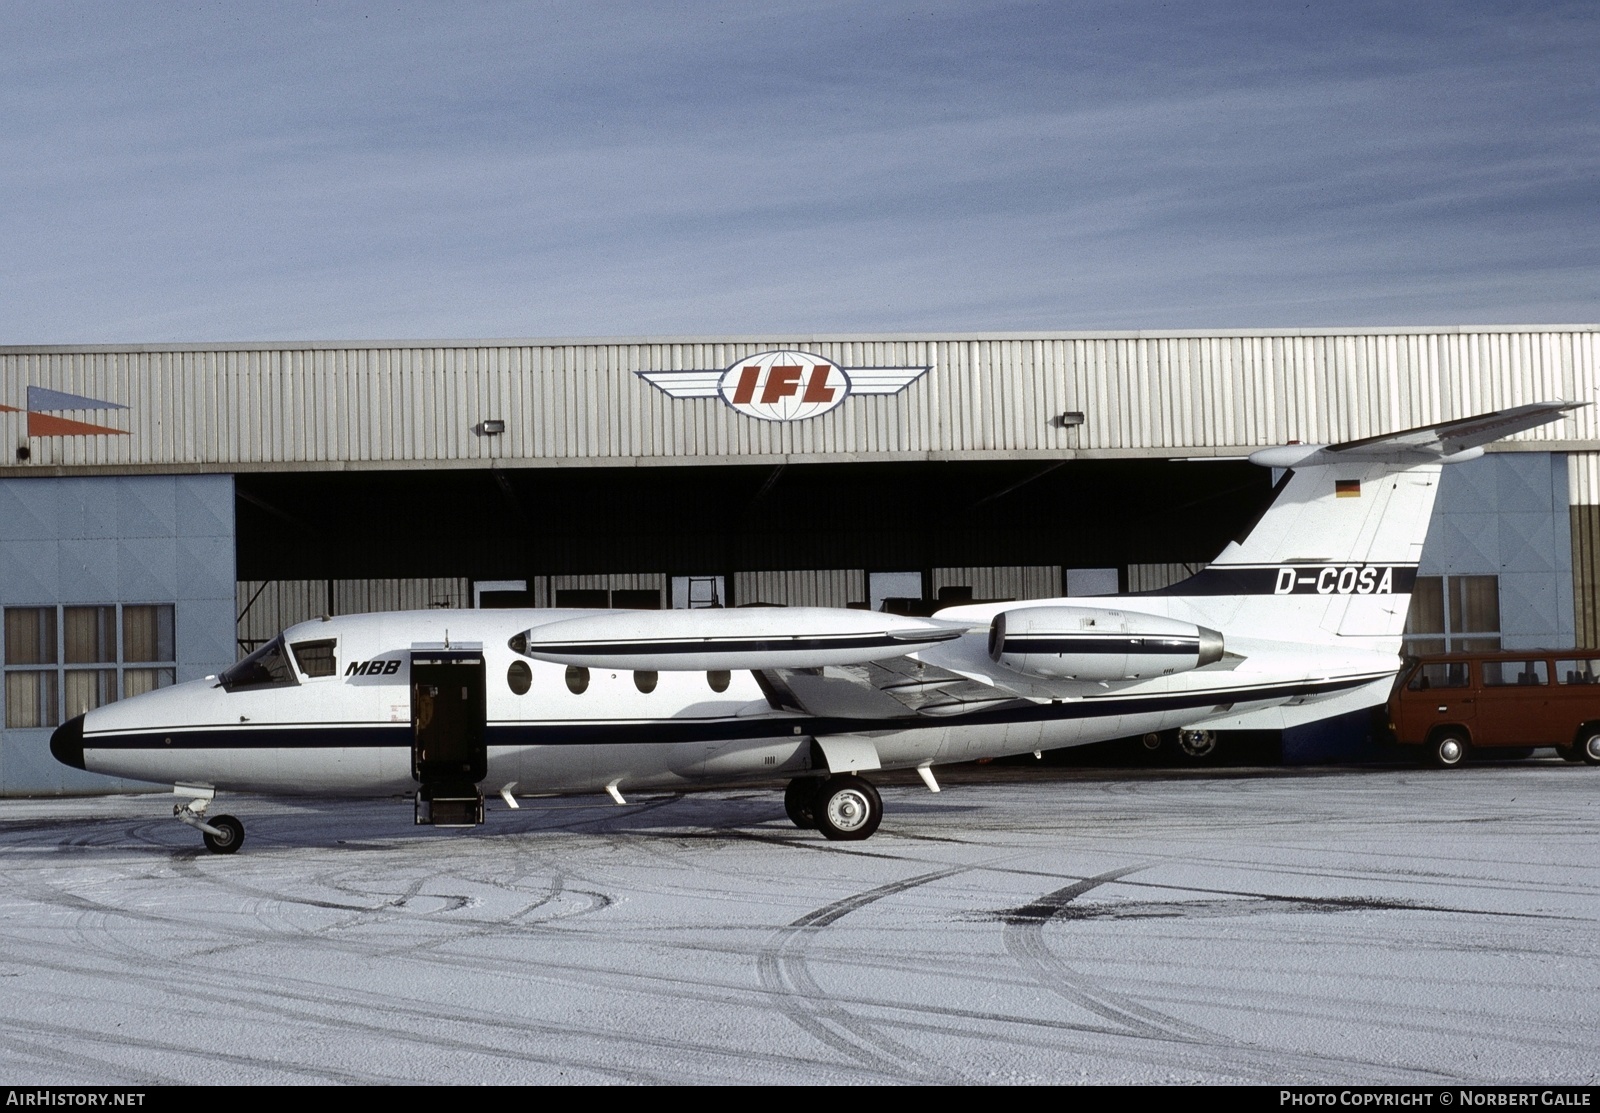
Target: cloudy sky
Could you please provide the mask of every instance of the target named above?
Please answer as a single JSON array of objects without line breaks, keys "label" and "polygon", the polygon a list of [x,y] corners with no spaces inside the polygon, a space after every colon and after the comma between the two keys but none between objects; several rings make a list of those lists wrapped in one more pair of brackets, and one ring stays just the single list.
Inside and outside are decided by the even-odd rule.
[{"label": "cloudy sky", "polygon": [[1494,323],[1600,322],[1600,5],[1593,3],[1263,2],[599,3],[0,3],[0,344]]}]

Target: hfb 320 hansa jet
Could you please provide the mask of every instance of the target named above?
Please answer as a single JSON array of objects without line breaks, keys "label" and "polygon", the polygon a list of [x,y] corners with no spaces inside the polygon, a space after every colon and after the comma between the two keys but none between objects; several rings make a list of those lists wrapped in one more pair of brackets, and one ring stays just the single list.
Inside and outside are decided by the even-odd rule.
[{"label": "hfb 320 hansa jet", "polygon": [[483,822],[485,787],[516,808],[516,794],[622,793],[752,778],[787,778],[787,816],[831,839],[866,839],[879,827],[883,805],[866,772],[914,768],[935,792],[934,766],[1178,729],[1201,741],[1220,729],[1280,729],[1382,703],[1399,665],[1400,640],[1442,465],[1477,457],[1490,441],[1558,419],[1576,403],[1539,403],[1342,444],[1281,446],[1253,453],[1254,463],[1285,470],[1270,505],[1249,531],[1192,578],[1152,593],[950,606],[929,619],[824,607],[657,611],[469,610],[339,616],[297,624],[219,675],[138,695],[71,719],[52,735],[53,756],[75,768],[175,786],[176,814],[220,854],[237,850],[245,832],[236,817],[207,813],[217,791],[342,795],[413,794],[417,822],[464,826]]}]

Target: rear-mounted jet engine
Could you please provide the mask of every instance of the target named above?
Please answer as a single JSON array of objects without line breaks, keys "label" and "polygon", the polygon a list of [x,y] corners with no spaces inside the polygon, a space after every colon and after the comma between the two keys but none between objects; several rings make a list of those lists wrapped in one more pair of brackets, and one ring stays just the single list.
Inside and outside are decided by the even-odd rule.
[{"label": "rear-mounted jet engine", "polygon": [[1025,675],[1093,682],[1146,679],[1191,670],[1221,659],[1224,649],[1223,636],[1214,630],[1159,616],[1131,615],[1115,610],[1073,607],[1036,607],[1005,611],[995,616],[990,630],[989,651],[994,662]]}]

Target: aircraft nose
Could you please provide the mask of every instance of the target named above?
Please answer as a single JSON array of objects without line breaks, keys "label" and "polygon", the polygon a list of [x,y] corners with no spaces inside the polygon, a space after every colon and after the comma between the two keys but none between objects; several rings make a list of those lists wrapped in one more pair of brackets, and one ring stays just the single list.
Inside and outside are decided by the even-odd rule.
[{"label": "aircraft nose", "polygon": [[85,715],[79,715],[69,720],[56,729],[51,736],[50,751],[56,760],[66,765],[79,769],[84,769],[83,735]]}]

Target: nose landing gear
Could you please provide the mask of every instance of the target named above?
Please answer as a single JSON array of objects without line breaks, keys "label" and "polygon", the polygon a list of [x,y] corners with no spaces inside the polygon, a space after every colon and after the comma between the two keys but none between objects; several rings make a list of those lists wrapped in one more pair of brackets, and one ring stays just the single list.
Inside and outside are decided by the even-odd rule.
[{"label": "nose landing gear", "polygon": [[219,815],[206,819],[205,813],[215,794],[214,788],[178,785],[174,789],[174,794],[191,797],[188,802],[174,805],[173,813],[178,820],[202,832],[204,844],[211,853],[230,854],[238,850],[244,839],[244,824],[232,815]]}]

